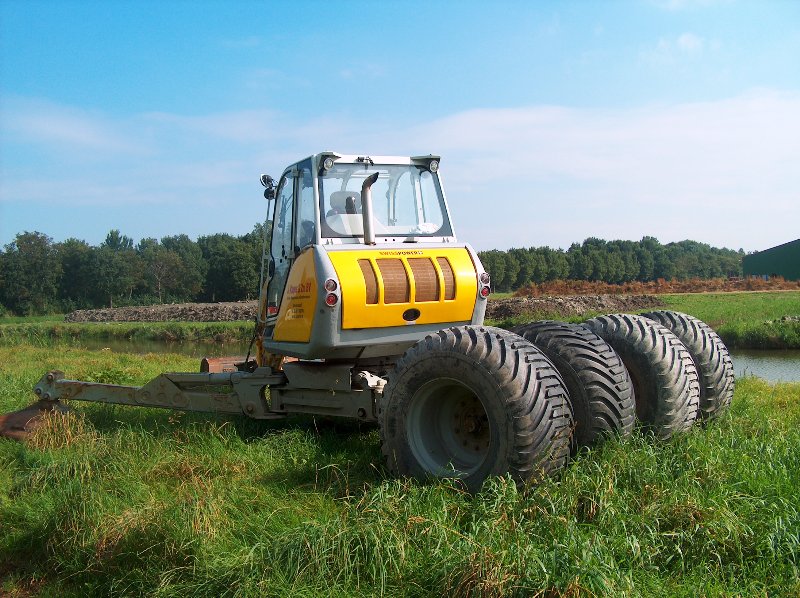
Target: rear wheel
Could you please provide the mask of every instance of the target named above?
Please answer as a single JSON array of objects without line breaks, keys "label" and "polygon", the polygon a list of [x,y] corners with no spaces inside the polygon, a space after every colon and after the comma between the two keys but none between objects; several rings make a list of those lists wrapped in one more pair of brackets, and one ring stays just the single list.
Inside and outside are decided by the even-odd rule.
[{"label": "rear wheel", "polygon": [[566,390],[557,371],[538,349],[522,338],[503,330],[488,327],[464,326],[442,330],[427,336],[407,351],[389,375],[379,413],[383,452],[392,473],[420,478],[460,478],[470,491],[477,491],[488,476],[509,474],[519,482],[535,479],[562,467],[568,461],[571,420]]},{"label": "rear wheel", "polygon": [[569,394],[575,426],[573,438],[577,446],[586,446],[594,444],[604,436],[615,434],[626,436],[630,434],[635,422],[635,407],[629,375],[621,359],[609,344],[592,331],[580,325],[554,321],[539,321],[515,328],[515,332],[538,347],[553,363],[563,378]]},{"label": "rear wheel", "polygon": [[640,314],[647,318],[653,320],[670,329],[683,343],[691,355],[698,372],[700,383],[700,395],[699,400],[701,420],[708,420],[719,416],[728,409],[733,395],[735,383],[733,365],[727,348],[715,331],[702,321],[689,315],[678,312],[663,310]]},{"label": "rear wheel", "polygon": [[625,314],[613,314],[590,319],[583,324],[610,344],[619,355],[628,370],[634,389],[636,415],[642,424],[660,438],[668,438],[674,434],[689,429],[697,417],[699,402],[699,387],[697,371],[688,351],[674,334],[662,325],[641,316]]}]

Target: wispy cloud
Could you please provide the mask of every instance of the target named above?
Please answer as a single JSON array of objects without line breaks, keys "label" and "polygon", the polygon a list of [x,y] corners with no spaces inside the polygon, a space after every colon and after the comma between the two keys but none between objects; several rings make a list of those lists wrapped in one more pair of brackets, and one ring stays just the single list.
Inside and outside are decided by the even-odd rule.
[{"label": "wispy cloud", "polygon": [[[572,230],[572,238],[592,235],[637,238],[646,233],[668,239],[695,238],[730,245],[776,236],[785,240],[797,237],[796,224],[800,219],[800,172],[793,164],[800,153],[800,95],[761,91],[722,101],[646,107],[633,110],[586,110],[536,107],[511,110],[470,111],[432,123],[412,134],[443,153],[451,190],[462,188],[467,196],[501,198],[505,214],[526,215],[535,222],[548,224],[536,227],[536,236],[550,243],[564,243],[564,226]],[[511,244],[534,244],[529,223],[516,216],[503,222],[503,237]],[[491,245],[490,237],[498,232],[486,230],[486,219],[471,218],[475,243]]]},{"label": "wispy cloud", "polygon": [[673,38],[661,37],[655,45],[644,49],[640,53],[640,60],[646,64],[656,66],[672,65],[684,60],[696,58],[711,50],[717,50],[721,44],[715,40],[709,40],[691,32],[685,32]]},{"label": "wispy cloud", "polygon": [[279,69],[269,68],[255,68],[247,71],[243,81],[244,87],[253,91],[294,89],[309,89],[312,85],[311,80],[304,74],[298,71],[288,72]]},{"label": "wispy cloud", "polygon": [[704,49],[705,43],[704,39],[692,33],[687,32],[680,35],[676,40],[675,45],[680,51],[688,53],[695,53],[700,52]]},{"label": "wispy cloud", "polygon": [[657,7],[671,12],[698,9],[720,4],[728,4],[733,0],[651,0],[651,4]]},{"label": "wispy cloud", "polygon": [[74,150],[87,150],[119,152],[141,152],[145,146],[140,140],[134,140],[129,134],[126,123],[117,121],[105,115],[58,104],[46,100],[11,97],[4,99],[3,108],[0,112],[0,128],[4,136],[10,136],[19,143],[49,145]]},{"label": "wispy cloud", "polygon": [[149,113],[141,117],[151,126],[157,129],[178,129],[187,135],[214,137],[243,143],[260,141],[267,144],[274,137],[274,133],[279,127],[280,115],[273,111],[267,110],[249,110],[244,111],[221,113],[199,116],[186,116],[167,113]]},{"label": "wispy cloud", "polygon": [[[636,239],[650,234],[664,241],[692,238],[714,244],[754,249],[796,238],[800,212],[800,172],[795,165],[800,151],[800,94],[757,90],[728,100],[608,110],[537,106],[509,109],[473,109],[431,121],[403,125],[393,121],[365,123],[332,115],[299,123],[270,110],[232,112],[194,117],[164,113],[139,115],[119,125],[107,116],[81,118],[85,131],[126,131],[130,121],[137,123],[128,140],[135,147],[152,145],[152,153],[99,160],[85,158],[66,167],[50,153],[42,161],[43,168],[63,182],[56,191],[35,176],[2,164],[0,198],[16,202],[48,202],[54,215],[76,203],[124,213],[126,209],[148,210],[156,202],[186,207],[181,230],[207,230],[208,207],[213,213],[242,215],[217,226],[239,234],[263,216],[242,209],[255,201],[259,211],[257,177],[262,171],[278,176],[282,167],[313,152],[330,149],[344,152],[399,155],[433,152],[443,155],[443,174],[460,236],[480,248],[540,245],[564,246],[589,236]],[[29,127],[20,129],[60,149],[65,135],[40,136]],[[72,235],[92,238],[77,221]],[[14,144],[3,138],[3,153],[7,155]],[[152,236],[151,232],[125,231],[132,236]]]},{"label": "wispy cloud", "polygon": [[347,80],[358,79],[375,79],[383,77],[386,75],[386,70],[384,66],[371,63],[366,63],[355,66],[351,66],[341,69],[339,72],[340,77]]}]

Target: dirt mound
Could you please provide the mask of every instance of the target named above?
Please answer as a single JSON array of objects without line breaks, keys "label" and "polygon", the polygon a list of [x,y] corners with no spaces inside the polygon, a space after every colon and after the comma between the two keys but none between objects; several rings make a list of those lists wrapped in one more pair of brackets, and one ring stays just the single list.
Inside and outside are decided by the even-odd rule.
[{"label": "dirt mound", "polygon": [[540,317],[561,317],[581,315],[590,312],[606,313],[619,312],[630,312],[663,305],[659,298],[653,295],[582,295],[580,296],[546,297],[513,297],[501,299],[490,300],[487,307],[486,317],[497,320],[501,320],[531,314],[536,314]]},{"label": "dirt mound", "polygon": [[[541,317],[573,316],[591,312],[603,313],[628,312],[662,306],[658,297],[651,295],[583,295],[556,297],[513,297],[489,300],[486,318],[501,320],[531,314]],[[257,301],[220,303],[194,303],[112,308],[74,311],[65,316],[66,322],[148,322],[181,321],[213,322],[222,321],[250,321],[256,317]]]},{"label": "dirt mound", "polygon": [[255,319],[257,308],[257,301],[244,301],[240,302],[206,303],[193,303],[112,308],[73,311],[65,316],[65,321],[70,322],[152,322],[175,321],[210,322],[227,321],[246,321]]}]

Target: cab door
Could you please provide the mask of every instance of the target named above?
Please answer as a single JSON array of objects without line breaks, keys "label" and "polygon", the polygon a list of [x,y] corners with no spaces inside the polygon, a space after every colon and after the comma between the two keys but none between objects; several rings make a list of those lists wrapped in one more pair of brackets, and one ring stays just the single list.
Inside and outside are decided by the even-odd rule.
[{"label": "cab door", "polygon": [[267,315],[268,321],[276,317],[280,306],[280,302],[283,295],[291,264],[295,256],[294,233],[294,214],[296,191],[296,170],[286,172],[280,181],[272,224],[272,231],[270,251],[270,278],[267,290]]}]

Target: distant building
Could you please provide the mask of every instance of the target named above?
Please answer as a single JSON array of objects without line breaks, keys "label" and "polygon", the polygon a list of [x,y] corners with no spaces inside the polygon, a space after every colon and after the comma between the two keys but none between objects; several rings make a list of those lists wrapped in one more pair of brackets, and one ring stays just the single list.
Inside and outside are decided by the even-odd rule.
[{"label": "distant building", "polygon": [[798,239],[769,249],[744,256],[743,261],[743,272],[745,276],[756,276],[769,277],[780,276],[787,280],[800,280],[800,239]]}]

